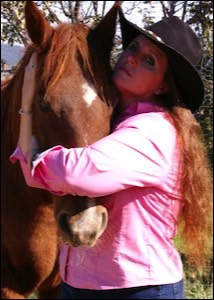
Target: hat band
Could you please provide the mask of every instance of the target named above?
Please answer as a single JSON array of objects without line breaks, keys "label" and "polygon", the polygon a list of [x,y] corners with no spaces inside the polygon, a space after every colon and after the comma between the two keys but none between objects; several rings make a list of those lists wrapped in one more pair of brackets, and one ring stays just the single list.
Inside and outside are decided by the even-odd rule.
[{"label": "hat band", "polygon": [[144,31],[150,35],[159,42],[164,43],[165,44],[161,37],[160,37],[150,30],[144,29]]}]

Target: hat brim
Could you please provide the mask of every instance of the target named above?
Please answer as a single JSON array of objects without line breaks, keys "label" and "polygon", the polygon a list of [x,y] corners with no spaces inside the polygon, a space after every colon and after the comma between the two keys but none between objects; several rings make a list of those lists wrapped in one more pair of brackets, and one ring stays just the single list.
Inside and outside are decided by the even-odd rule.
[{"label": "hat brim", "polygon": [[178,100],[183,104],[193,112],[197,110],[203,102],[204,92],[204,88],[202,80],[198,72],[194,66],[180,53],[173,48],[167,45],[163,42],[158,40],[147,31],[143,30],[134,24],[130,22],[125,18],[121,8],[119,8],[119,13],[121,29],[123,49],[127,48],[128,46],[134,38],[141,34],[152,41],[152,42],[166,53],[169,60],[169,63],[173,74],[174,80],[179,92],[181,99]]}]

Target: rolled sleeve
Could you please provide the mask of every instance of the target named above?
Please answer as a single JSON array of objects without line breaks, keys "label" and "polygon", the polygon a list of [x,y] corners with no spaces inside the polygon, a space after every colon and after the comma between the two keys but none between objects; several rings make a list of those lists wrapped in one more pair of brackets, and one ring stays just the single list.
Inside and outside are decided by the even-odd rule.
[{"label": "rolled sleeve", "polygon": [[[34,175],[34,169],[35,168],[31,169],[27,162],[27,160],[22,151],[19,144],[11,155],[9,159],[11,163],[15,163],[19,161],[21,169],[25,179],[26,184],[31,187],[35,188],[44,189],[49,191],[56,195],[61,196],[65,195],[64,191],[63,193],[63,188],[61,187],[57,190],[56,187],[52,188],[52,184],[50,185],[46,183],[44,179],[45,177],[40,176],[36,174]],[[40,161],[40,157],[39,159],[33,164],[38,164]]]}]

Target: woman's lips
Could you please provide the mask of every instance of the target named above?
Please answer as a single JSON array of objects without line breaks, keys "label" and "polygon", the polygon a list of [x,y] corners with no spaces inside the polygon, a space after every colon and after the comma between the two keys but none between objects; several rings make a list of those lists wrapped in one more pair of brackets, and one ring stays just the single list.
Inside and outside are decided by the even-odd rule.
[{"label": "woman's lips", "polygon": [[131,77],[131,73],[128,71],[130,70],[128,70],[124,67],[120,67],[119,70],[125,73],[130,77]]}]

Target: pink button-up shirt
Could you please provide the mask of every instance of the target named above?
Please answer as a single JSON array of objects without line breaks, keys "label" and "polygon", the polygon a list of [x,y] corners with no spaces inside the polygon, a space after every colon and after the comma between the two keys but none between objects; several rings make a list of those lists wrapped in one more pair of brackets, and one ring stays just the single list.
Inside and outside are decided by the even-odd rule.
[{"label": "pink button-up shirt", "polygon": [[83,247],[74,248],[63,245],[60,252],[60,271],[62,279],[73,287],[91,289],[109,289],[173,283],[182,279],[183,272],[180,256],[173,243],[173,238],[177,232],[177,222],[179,213],[183,204],[178,187],[179,153],[176,137],[176,131],[170,120],[168,113],[162,108],[152,103],[137,102],[131,105],[124,113],[111,134],[89,146],[84,148],[74,148],[68,149],[61,146],[56,146],[40,154],[30,170],[19,148],[14,153],[11,157],[12,162],[19,158],[27,185],[46,189],[61,196],[67,194],[94,197],[103,197],[103,205],[107,208],[109,215],[109,222],[106,230],[95,246],[91,248]]}]

